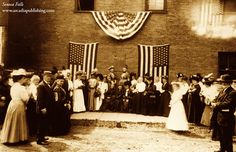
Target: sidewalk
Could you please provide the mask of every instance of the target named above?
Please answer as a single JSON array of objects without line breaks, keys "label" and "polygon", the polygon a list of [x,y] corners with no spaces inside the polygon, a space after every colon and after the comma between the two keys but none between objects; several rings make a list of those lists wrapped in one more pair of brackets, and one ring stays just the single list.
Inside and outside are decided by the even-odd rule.
[{"label": "sidewalk", "polygon": [[125,122],[143,123],[165,123],[167,119],[166,117],[156,116],[147,116],[139,114],[126,113],[122,113],[106,112],[85,112],[81,113],[74,113],[71,118],[73,121],[78,120],[95,120],[108,121]]},{"label": "sidewalk", "polygon": [[[167,130],[165,127],[165,122],[167,121],[167,117],[157,116],[147,116],[139,114],[125,113],[102,112],[101,112],[84,112],[80,113],[76,113],[72,114],[71,119],[72,125],[77,126],[101,127],[112,128],[125,128],[139,130],[147,130],[152,131]],[[200,135],[204,137],[211,137],[211,133],[208,132],[208,127],[202,126],[197,126],[194,124],[189,123],[189,133],[196,135]]]}]

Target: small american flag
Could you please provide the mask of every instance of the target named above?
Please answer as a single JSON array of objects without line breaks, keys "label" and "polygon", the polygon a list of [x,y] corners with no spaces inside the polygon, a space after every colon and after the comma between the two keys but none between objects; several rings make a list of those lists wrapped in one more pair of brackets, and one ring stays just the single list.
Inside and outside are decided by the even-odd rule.
[{"label": "small american flag", "polygon": [[98,43],[81,43],[69,42],[69,69],[71,70],[72,76],[72,80],[76,79],[75,78],[75,75],[77,71],[82,71],[87,73],[87,78],[88,78],[92,70],[96,67],[96,63],[97,49]]},{"label": "small american flag", "polygon": [[139,59],[139,68],[138,72],[141,77],[148,73],[150,77],[151,76],[155,77],[159,76],[159,77],[163,76],[168,75],[169,54],[169,45],[153,45],[155,46],[149,45],[138,45]]}]

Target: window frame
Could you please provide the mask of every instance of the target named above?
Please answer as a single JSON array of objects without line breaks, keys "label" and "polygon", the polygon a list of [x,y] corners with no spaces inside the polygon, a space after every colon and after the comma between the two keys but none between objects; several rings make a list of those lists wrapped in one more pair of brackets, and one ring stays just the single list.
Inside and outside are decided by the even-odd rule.
[{"label": "window frame", "polygon": [[[88,13],[95,10],[95,8],[92,9],[94,10],[80,10],[78,9],[79,3],[80,0],[75,0],[75,6],[74,4],[75,8],[74,6],[74,12],[77,13]],[[95,0],[92,1],[94,1],[94,5],[95,5]],[[95,7],[96,6],[94,6],[94,7]]]},{"label": "window frame", "polygon": [[[223,74],[227,72],[231,73],[234,76],[236,76],[236,67],[232,67],[230,66],[235,64],[230,64],[230,62],[232,59],[232,58],[236,57],[236,51],[231,51],[233,52],[218,52],[218,73],[219,75]],[[225,63],[226,67],[222,67],[222,63]]]},{"label": "window frame", "polygon": [[163,10],[161,10],[149,9],[149,0],[145,0],[145,11],[151,11],[153,13],[166,14],[167,12],[167,0],[162,0],[164,1],[164,5]]}]

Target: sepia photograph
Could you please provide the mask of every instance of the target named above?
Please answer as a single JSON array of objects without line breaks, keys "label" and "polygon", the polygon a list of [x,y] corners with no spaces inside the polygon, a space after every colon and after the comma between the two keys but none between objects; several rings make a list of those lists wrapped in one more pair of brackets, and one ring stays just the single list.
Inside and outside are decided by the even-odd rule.
[{"label": "sepia photograph", "polygon": [[0,0],[0,152],[236,152],[236,4],[236,0]]}]

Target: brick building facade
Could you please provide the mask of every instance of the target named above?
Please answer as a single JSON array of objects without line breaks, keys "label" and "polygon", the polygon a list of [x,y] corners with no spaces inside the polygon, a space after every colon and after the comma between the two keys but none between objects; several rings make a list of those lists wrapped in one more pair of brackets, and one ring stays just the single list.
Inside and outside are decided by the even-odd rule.
[{"label": "brick building facade", "polygon": [[[188,75],[198,73],[207,74],[211,72],[218,74],[218,53],[223,51],[232,52],[236,51],[236,38],[220,39],[222,38],[211,38],[197,35],[192,29],[198,20],[201,6],[201,0],[167,0],[167,13],[161,14],[152,12],[143,26],[133,37],[122,41],[115,40],[104,33],[95,21],[91,13],[87,12],[75,12],[75,4],[74,0],[28,0],[24,2],[24,8],[31,8],[54,9],[55,13],[30,13],[26,14],[22,13],[9,13],[7,26],[8,32],[7,47],[4,53],[4,61],[6,66],[10,68],[18,67],[22,67],[34,69],[49,69],[53,66],[60,68],[68,65],[68,45],[69,41],[80,42],[99,42],[97,60],[97,67],[103,74],[107,73],[107,69],[111,64],[116,67],[118,73],[126,63],[129,67],[129,71],[138,72],[138,44],[170,44],[169,65],[169,74],[171,79],[174,79],[176,73],[181,72]],[[107,11],[108,10],[141,11],[145,11],[145,0],[95,0],[95,10]]]}]

